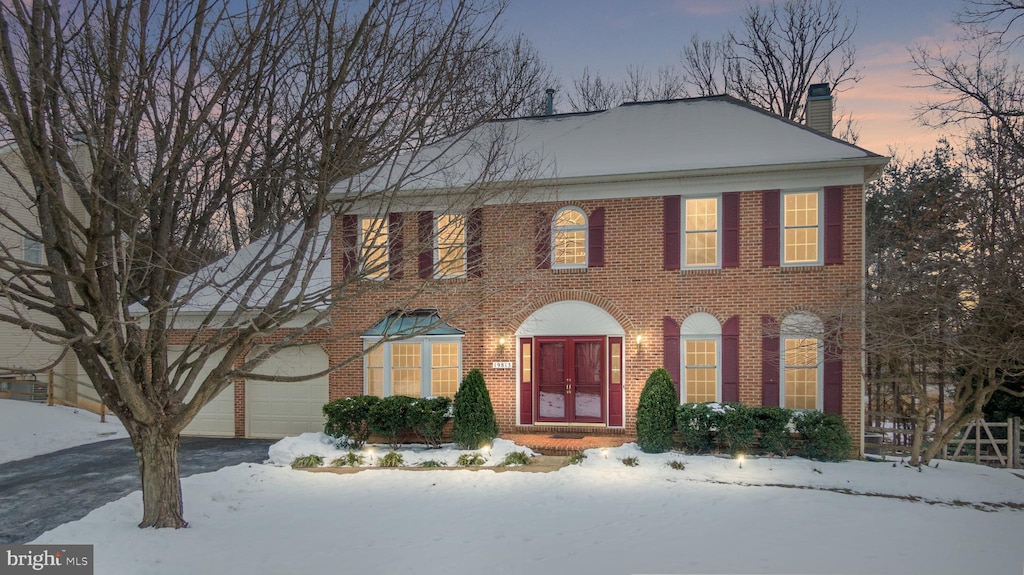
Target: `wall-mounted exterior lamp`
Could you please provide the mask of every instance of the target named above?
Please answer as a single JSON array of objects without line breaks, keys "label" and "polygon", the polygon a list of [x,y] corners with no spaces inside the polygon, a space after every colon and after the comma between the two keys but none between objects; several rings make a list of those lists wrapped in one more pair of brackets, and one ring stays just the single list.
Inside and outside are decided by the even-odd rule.
[{"label": "wall-mounted exterior lamp", "polygon": [[500,337],[502,338],[499,338],[497,349],[498,353],[504,353],[506,344],[506,340],[504,337]]},{"label": "wall-mounted exterior lamp", "polygon": [[642,350],[643,340],[643,336],[641,335],[637,335],[636,338],[636,343],[637,351],[639,354]]}]

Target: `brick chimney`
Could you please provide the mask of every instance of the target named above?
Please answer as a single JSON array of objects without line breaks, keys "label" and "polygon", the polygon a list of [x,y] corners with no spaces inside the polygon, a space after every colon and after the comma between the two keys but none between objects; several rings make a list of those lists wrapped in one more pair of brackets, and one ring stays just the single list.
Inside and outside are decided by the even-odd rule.
[{"label": "brick chimney", "polygon": [[808,90],[808,96],[805,109],[806,123],[808,127],[826,135],[831,136],[833,127],[832,114],[832,99],[829,83],[811,84]]}]

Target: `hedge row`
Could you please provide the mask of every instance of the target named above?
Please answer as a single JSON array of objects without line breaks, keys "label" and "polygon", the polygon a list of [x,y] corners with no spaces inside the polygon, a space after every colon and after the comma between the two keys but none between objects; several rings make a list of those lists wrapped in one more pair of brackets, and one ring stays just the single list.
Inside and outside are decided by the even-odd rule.
[{"label": "hedge row", "polygon": [[364,395],[338,399],[324,405],[323,410],[326,421],[323,433],[344,440],[350,447],[361,448],[372,434],[384,436],[392,449],[399,449],[404,436],[414,433],[432,447],[439,447],[443,438],[444,427],[448,419],[453,419],[453,440],[463,449],[475,449],[492,441],[497,435],[497,425],[489,394],[481,372],[472,369],[463,380],[453,402],[448,397],[416,398],[404,396],[377,397]]},{"label": "hedge row", "polygon": [[793,432],[797,433],[803,441],[800,447],[802,454],[812,459],[835,461],[847,458],[852,450],[852,440],[842,418],[836,415],[814,411],[794,411],[775,406],[747,406],[737,403],[692,403],[677,405],[674,386],[667,371],[660,368],[651,374],[641,395],[637,413],[637,443],[643,451],[651,453],[665,452],[672,448],[673,434],[677,429],[681,434],[687,450],[692,453],[707,453],[719,448],[734,455],[756,453],[786,456],[794,445]]}]

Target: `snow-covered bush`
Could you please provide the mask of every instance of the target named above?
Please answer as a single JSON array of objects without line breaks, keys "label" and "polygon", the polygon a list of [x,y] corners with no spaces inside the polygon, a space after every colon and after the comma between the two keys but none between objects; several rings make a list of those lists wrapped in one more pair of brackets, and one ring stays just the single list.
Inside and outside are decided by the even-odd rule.
[{"label": "snow-covered bush", "polygon": [[419,401],[415,398],[399,395],[384,398],[372,406],[369,412],[368,421],[370,430],[375,434],[384,436],[393,450],[399,449],[401,445],[400,437],[402,433],[411,428],[410,421],[410,415],[413,404]]},{"label": "snow-covered bush", "polygon": [[444,428],[451,415],[451,400],[447,397],[433,397],[417,400],[409,407],[408,422],[416,432],[430,447],[439,448],[443,438]]},{"label": "snow-covered bush", "polygon": [[675,387],[667,370],[660,368],[651,373],[640,396],[637,412],[637,444],[645,453],[660,453],[672,449],[672,438],[675,428],[676,402]]},{"label": "snow-covered bush", "polygon": [[687,403],[678,406],[676,416],[678,427],[683,436],[687,451],[695,454],[711,452],[714,446],[714,433],[720,426],[724,410],[721,405],[714,403]]},{"label": "snow-covered bush", "polygon": [[379,397],[363,395],[334,400],[324,405],[323,410],[326,419],[324,433],[336,438],[344,438],[350,446],[358,449],[364,445],[370,434],[368,420],[370,409],[380,401]]},{"label": "snow-covered bush", "polygon": [[724,410],[720,415],[720,420],[718,438],[729,450],[733,456],[750,453],[756,439],[756,422],[752,414],[752,410],[741,403],[730,403],[723,406]]}]

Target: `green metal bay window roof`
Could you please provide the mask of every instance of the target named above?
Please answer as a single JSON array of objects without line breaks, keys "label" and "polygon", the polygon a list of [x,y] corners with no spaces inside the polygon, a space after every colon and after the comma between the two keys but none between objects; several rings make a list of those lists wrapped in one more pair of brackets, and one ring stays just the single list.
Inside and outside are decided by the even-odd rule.
[{"label": "green metal bay window roof", "polygon": [[441,319],[436,309],[418,309],[414,310],[402,310],[394,311],[363,333],[361,337],[381,337],[396,338],[426,336],[460,336],[466,333],[462,330],[452,327]]}]

